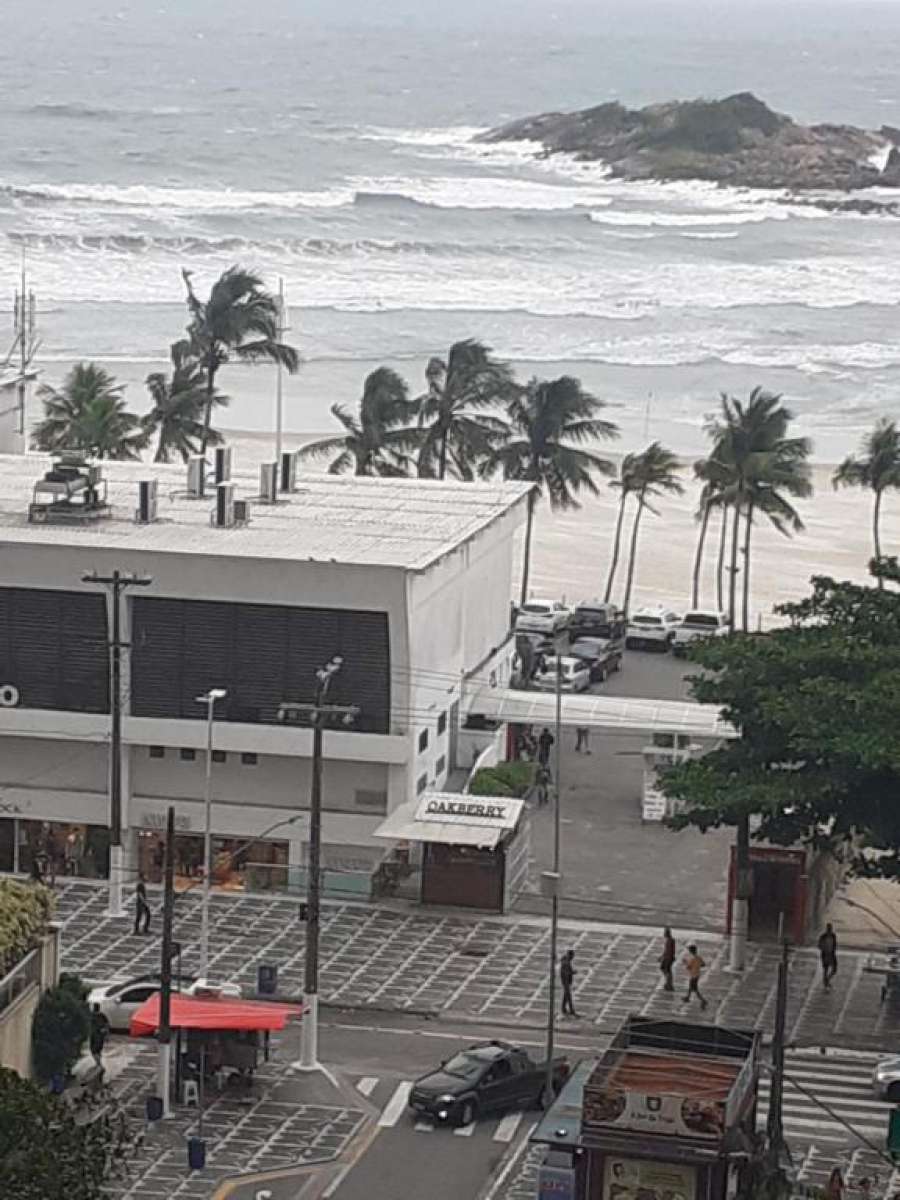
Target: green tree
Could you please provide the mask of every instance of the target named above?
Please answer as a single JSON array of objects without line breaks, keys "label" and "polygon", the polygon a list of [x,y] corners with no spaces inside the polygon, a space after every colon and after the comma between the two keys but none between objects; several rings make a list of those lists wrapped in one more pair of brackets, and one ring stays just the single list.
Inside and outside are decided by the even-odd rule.
[{"label": "green tree", "polygon": [[[875,559],[880,559],[882,555],[880,532],[880,519],[884,492],[889,488],[895,489],[900,488],[900,433],[894,421],[883,418],[877,421],[873,429],[863,438],[858,457],[848,456],[836,469],[833,476],[834,488],[851,486],[871,489],[874,496],[872,520],[872,536]],[[878,575],[878,586],[883,587],[883,579]]]},{"label": "green tree", "polygon": [[205,373],[206,397],[200,452],[204,454],[209,443],[212,410],[216,402],[216,378],[219,370],[233,358],[246,362],[268,361],[278,363],[294,374],[299,366],[299,356],[295,348],[282,341],[282,322],[279,299],[265,290],[262,279],[256,274],[235,265],[225,271],[213,285],[206,301],[201,301],[195,293],[191,280],[191,272],[183,270],[190,320],[187,331],[195,355]]},{"label": "green tree", "polygon": [[320,440],[303,447],[300,452],[301,457],[308,459],[334,456],[328,468],[330,473],[339,474],[352,469],[357,476],[408,476],[412,461],[411,457],[421,440],[421,431],[408,423],[415,418],[418,402],[409,400],[406,382],[392,369],[381,367],[369,374],[365,381],[358,415],[349,412],[344,406],[335,403],[330,410],[344,428],[344,435]]},{"label": "green tree", "polygon": [[[173,344],[170,349],[172,371],[170,377],[161,371],[148,374],[145,382],[154,406],[143,418],[143,427],[149,439],[155,433],[158,438],[154,461],[168,463],[172,454],[176,454],[184,461],[198,452],[203,436],[207,393],[204,372],[188,341],[183,340]],[[224,439],[219,431],[209,427],[207,434],[207,445],[219,445]],[[213,400],[214,406],[224,406],[229,400],[215,389]]]},{"label": "green tree", "polygon": [[620,465],[618,478],[610,481],[609,486],[619,492],[619,498],[610,564],[604,596],[605,603],[610,601],[620,555],[622,531],[627,500],[634,490],[637,482],[634,471],[636,456],[632,454],[624,455]]},{"label": "green tree", "polygon": [[133,1140],[122,1115],[104,1111],[88,1122],[78,1121],[69,1105],[32,1082],[22,1079],[13,1071],[0,1067],[0,1195],[17,1200],[100,1200],[107,1195],[105,1187],[125,1173],[127,1152]]},{"label": "green tree", "polygon": [[90,1033],[90,1012],[80,982],[67,975],[56,987],[47,990],[41,996],[36,1009],[32,1025],[32,1057],[36,1077],[46,1083],[56,1076],[67,1077],[80,1056],[82,1048]]},{"label": "green tree", "polygon": [[418,399],[419,420],[423,433],[418,462],[419,476],[443,479],[450,472],[469,481],[509,433],[504,420],[486,410],[510,403],[519,390],[508,364],[495,358],[488,346],[472,338],[452,344],[446,361],[436,357],[430,359],[426,369],[427,392]]},{"label": "green tree", "polygon": [[637,505],[631,532],[629,558],[622,608],[628,618],[637,554],[639,526],[645,509],[655,513],[656,511],[649,502],[650,498],[666,494],[679,495],[685,491],[680,477],[680,468],[678,460],[674,454],[655,440],[643,452],[634,456],[632,466],[634,481],[633,491]]},{"label": "green tree", "polygon": [[28,883],[10,878],[0,878],[0,977],[5,975],[32,950],[39,946],[47,930],[47,925],[53,913],[55,902],[53,892],[44,885]]},{"label": "green tree", "polygon": [[59,390],[46,383],[38,389],[38,396],[43,401],[45,417],[33,430],[32,445],[36,449],[53,453],[69,451],[91,458],[126,460],[136,460],[147,443],[147,435],[138,417],[127,411],[123,397],[124,388],[103,368],[93,363],[82,362],[73,366]]},{"label": "green tree", "polygon": [[597,496],[599,490],[593,478],[594,473],[608,476],[614,473],[614,464],[583,446],[600,440],[618,437],[618,426],[598,416],[605,403],[583,389],[579,380],[568,375],[552,380],[532,379],[522,393],[508,403],[507,413],[511,429],[510,439],[495,449],[482,468],[482,474],[489,475],[499,468],[507,479],[526,480],[535,484],[528,497],[521,586],[521,605],[527,601],[534,511],[538,495],[546,492],[552,510],[579,508],[577,494],[583,490]]}]

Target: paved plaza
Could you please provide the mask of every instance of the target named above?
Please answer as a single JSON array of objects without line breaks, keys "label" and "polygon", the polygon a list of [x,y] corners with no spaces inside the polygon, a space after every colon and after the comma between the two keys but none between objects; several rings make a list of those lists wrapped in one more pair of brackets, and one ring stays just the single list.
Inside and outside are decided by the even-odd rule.
[{"label": "paved plaza", "polygon": [[[327,904],[323,907],[320,994],[329,1005],[465,1016],[501,1024],[540,1025],[546,1017],[549,931],[543,919],[434,913],[407,907]],[[562,926],[560,949],[574,948],[576,972],[575,1003],[582,1025],[609,1032],[630,1012],[665,1015],[685,1012],[679,993],[664,993],[657,964],[661,940],[656,930],[569,922]],[[880,978],[864,972],[865,954],[842,953],[840,969],[830,991],[821,989],[816,952],[804,948],[792,956],[788,1028],[791,1041],[801,1045],[826,1045],[878,1050],[895,1045],[900,1034],[900,1006],[890,1000],[880,1003]],[[235,981],[253,993],[259,963],[277,965],[280,996],[297,998],[302,990],[304,935],[295,900],[218,894],[212,898],[211,976],[220,981]],[[106,890],[86,882],[59,884],[59,916],[63,923],[63,967],[93,983],[138,975],[159,969],[160,937],[132,937],[130,921],[105,917]],[[739,1027],[770,1029],[773,1017],[777,949],[767,946],[751,946],[747,971],[739,977],[727,971],[728,951],[725,939],[702,933],[696,939],[708,967],[702,987],[710,1003],[705,1015],[692,1005],[691,1017]],[[175,935],[181,946],[184,973],[197,973],[201,898],[193,891],[177,898]],[[687,939],[676,931],[681,948]]]}]

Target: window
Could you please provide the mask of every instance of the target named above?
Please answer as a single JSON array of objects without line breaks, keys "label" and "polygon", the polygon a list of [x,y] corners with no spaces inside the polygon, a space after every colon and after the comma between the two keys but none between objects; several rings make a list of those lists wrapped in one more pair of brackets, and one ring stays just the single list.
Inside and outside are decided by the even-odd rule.
[{"label": "window", "polygon": [[440,712],[437,722],[437,734],[441,735],[445,733],[447,726],[447,711]]},{"label": "window", "polygon": [[184,761],[194,761],[196,757],[196,751],[192,748],[180,748],[180,758]]},{"label": "window", "polygon": [[416,793],[420,794],[425,791],[427,784],[427,774],[422,774],[418,779],[416,785]]},{"label": "window", "polygon": [[165,757],[165,747],[157,745],[153,745],[149,747],[149,757],[160,759]]},{"label": "window", "polygon": [[387,793],[384,791],[357,789],[354,794],[354,802],[357,806],[369,809],[377,812],[381,814],[386,814],[387,810]]},{"label": "window", "polygon": [[444,755],[441,755],[437,760],[435,764],[435,776],[438,777],[445,771],[446,759]]},{"label": "window", "polygon": [[118,1002],[124,1004],[142,1004],[152,995],[156,993],[159,989],[156,984],[131,988],[121,993],[117,998]]},{"label": "window", "polygon": [[252,766],[256,766],[258,762],[258,755],[254,752],[241,752],[241,761],[242,765]]},{"label": "window", "polygon": [[428,730],[425,729],[420,732],[418,740],[418,752],[421,753],[428,747]]},{"label": "window", "polygon": [[213,762],[219,763],[223,763],[227,761],[227,753],[222,750],[217,750],[213,749],[211,757]]},{"label": "window", "polygon": [[488,1082],[498,1082],[508,1078],[511,1074],[511,1070],[509,1062],[505,1059],[499,1059],[493,1066],[490,1071],[488,1077]]}]

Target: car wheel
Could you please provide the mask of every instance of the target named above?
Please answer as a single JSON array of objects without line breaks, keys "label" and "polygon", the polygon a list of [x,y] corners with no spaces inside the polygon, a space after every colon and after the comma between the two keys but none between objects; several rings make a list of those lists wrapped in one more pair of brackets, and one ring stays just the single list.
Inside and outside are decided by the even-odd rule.
[{"label": "car wheel", "polygon": [[468,1100],[461,1105],[458,1116],[458,1125],[463,1128],[473,1123],[477,1115],[476,1107],[474,1101]]},{"label": "car wheel", "polygon": [[886,1098],[888,1101],[895,1102],[900,1101],[900,1081],[897,1081],[890,1084],[886,1090]]}]

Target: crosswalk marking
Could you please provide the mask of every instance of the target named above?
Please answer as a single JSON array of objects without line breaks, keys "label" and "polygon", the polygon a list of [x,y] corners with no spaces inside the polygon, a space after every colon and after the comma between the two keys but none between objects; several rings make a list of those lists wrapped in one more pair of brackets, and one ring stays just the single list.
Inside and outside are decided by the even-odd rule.
[{"label": "crosswalk marking", "polygon": [[432,1123],[420,1120],[414,1124],[414,1129],[418,1132],[430,1133],[434,1131],[434,1126]]},{"label": "crosswalk marking", "polygon": [[379,1127],[389,1128],[395,1125],[406,1108],[412,1085],[412,1081],[404,1081],[398,1084],[394,1092],[381,1114],[377,1123]]},{"label": "crosswalk marking", "polygon": [[453,1131],[454,1135],[460,1137],[470,1137],[474,1133],[476,1126],[476,1122],[472,1121],[467,1125],[457,1127]]},{"label": "crosswalk marking", "polygon": [[356,1085],[357,1090],[364,1096],[369,1097],[377,1085],[379,1081],[377,1077],[364,1077],[359,1080]]},{"label": "crosswalk marking", "polygon": [[522,1120],[523,1116],[522,1112],[512,1112],[503,1117],[499,1123],[493,1136],[493,1140],[499,1142],[507,1143],[511,1142]]}]

